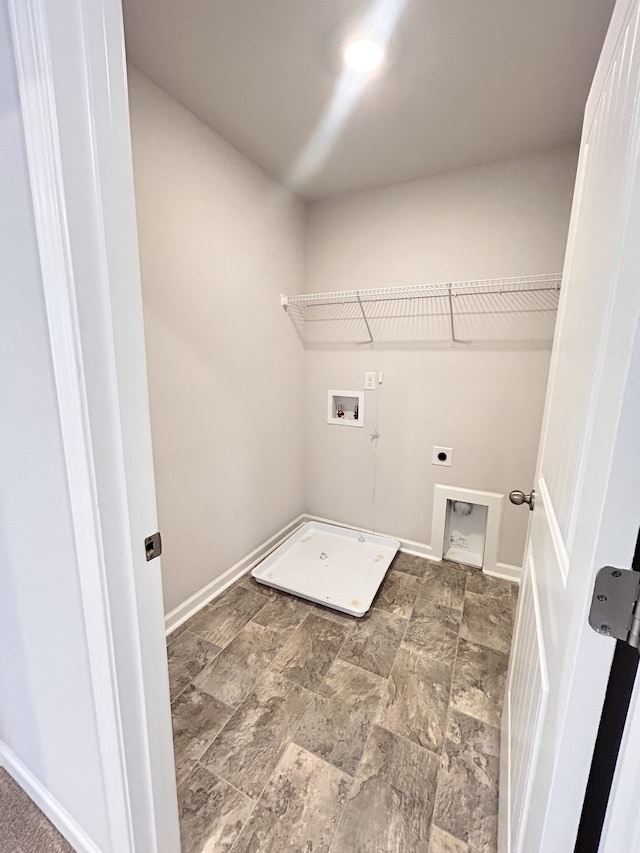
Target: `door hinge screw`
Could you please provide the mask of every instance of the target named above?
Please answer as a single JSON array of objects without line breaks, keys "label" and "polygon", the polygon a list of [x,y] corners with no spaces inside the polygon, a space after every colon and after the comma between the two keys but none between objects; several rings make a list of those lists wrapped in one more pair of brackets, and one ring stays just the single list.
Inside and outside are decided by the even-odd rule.
[{"label": "door hinge screw", "polygon": [[589,614],[589,624],[598,634],[624,642],[636,649],[640,648],[640,571],[622,569],[612,566],[602,566],[596,575]]}]

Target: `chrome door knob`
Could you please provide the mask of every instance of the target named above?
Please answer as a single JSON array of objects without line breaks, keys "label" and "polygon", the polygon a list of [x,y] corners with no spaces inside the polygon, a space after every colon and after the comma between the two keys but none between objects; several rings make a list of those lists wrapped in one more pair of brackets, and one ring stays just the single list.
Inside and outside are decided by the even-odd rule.
[{"label": "chrome door knob", "polygon": [[530,494],[526,494],[520,490],[514,490],[510,492],[509,497],[510,502],[515,505],[521,505],[525,503],[529,505],[529,509],[532,511],[535,505],[535,490],[532,490]]}]

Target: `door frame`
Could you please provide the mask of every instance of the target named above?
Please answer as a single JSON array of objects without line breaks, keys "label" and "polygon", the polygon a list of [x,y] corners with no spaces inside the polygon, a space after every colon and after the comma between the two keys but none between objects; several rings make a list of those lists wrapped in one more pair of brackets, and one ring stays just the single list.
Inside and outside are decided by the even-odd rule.
[{"label": "door frame", "polygon": [[[75,542],[80,572],[81,597],[110,839],[110,853],[179,853],[180,845],[159,560],[147,565],[142,540],[156,530],[156,516],[128,106],[122,10],[118,0],[8,0],[9,24],[14,51],[49,336]],[[90,838],[79,839],[54,811],[48,816],[78,849],[98,853]]]},{"label": "door frame", "polygon": [[[136,232],[122,12],[119,0],[9,0],[11,32],[15,51],[52,354],[77,549],[82,571],[82,598],[113,851],[120,853],[176,853],[180,851],[165,657],[157,639],[164,634],[161,601],[150,602],[158,615],[151,617],[134,579],[139,568],[139,502],[155,510]],[[621,760],[612,793],[603,840],[603,850],[635,849],[640,838],[640,817],[629,811],[640,774],[630,757],[640,744],[640,694],[636,686],[625,737],[627,761]],[[74,191],[64,170],[62,140],[72,133],[81,157]],[[94,241],[80,244],[68,224],[83,217],[92,229]],[[73,87],[56,73],[55,57],[66,56],[65,66],[78,84]],[[131,441],[133,410],[138,416],[135,440]],[[628,3],[620,2],[613,16],[619,18]],[[142,449],[144,460],[132,456],[131,448]],[[95,337],[87,336],[86,327],[98,331]],[[125,362],[133,350],[136,364]]]},{"label": "door frame", "polygon": [[[640,753],[640,678],[636,675],[629,705],[605,815],[599,849],[600,853],[618,853],[622,850],[640,850],[640,813],[637,806],[637,793],[640,788],[640,763],[637,758]],[[624,423],[628,440],[634,443],[640,456],[637,427],[640,422],[640,329],[638,326],[627,381],[624,405]],[[626,496],[628,500],[640,502],[640,480],[636,480],[635,489]],[[640,228],[640,211],[636,204],[633,213]],[[637,196],[640,198],[640,175],[636,180]],[[600,637],[602,642],[613,643],[611,639]],[[619,567],[628,569],[632,567],[630,562]],[[623,466],[626,462],[620,459],[619,466]]]}]

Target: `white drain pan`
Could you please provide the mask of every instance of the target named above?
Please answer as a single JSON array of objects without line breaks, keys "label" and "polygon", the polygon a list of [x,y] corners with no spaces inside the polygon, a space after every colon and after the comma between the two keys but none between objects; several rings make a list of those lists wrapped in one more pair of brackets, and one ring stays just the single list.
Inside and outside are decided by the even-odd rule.
[{"label": "white drain pan", "polygon": [[258,582],[343,612],[360,617],[368,611],[390,565],[400,546],[400,541],[320,522],[307,522],[288,539],[252,570],[252,575]]}]

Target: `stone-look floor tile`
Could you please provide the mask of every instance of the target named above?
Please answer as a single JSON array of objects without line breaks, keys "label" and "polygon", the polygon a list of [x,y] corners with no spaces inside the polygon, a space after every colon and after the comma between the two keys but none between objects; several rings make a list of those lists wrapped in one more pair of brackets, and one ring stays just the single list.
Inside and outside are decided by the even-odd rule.
[{"label": "stone-look floor tile", "polygon": [[318,604],[304,599],[298,599],[307,608],[308,612],[314,614],[343,626],[348,630],[359,621],[359,617],[339,611],[327,606]]},{"label": "stone-look floor tile", "polygon": [[470,849],[468,845],[433,824],[431,831],[428,853],[470,853]]},{"label": "stone-look floor tile", "polygon": [[461,639],[459,645],[454,670],[451,697],[451,707],[461,712],[474,717],[496,727],[500,726],[508,663],[508,655]]},{"label": "stone-look floor tile", "polygon": [[[348,626],[356,622],[358,618],[334,609],[276,589],[259,583],[249,575],[245,575],[238,581],[236,585],[258,593],[273,600],[289,601],[295,604],[295,608],[301,608],[304,614],[313,613],[334,622]],[[258,615],[262,621],[262,616]]]},{"label": "stone-look floor tile", "polygon": [[413,555],[401,552],[398,552],[391,564],[390,571],[400,571],[419,578],[423,578],[429,562],[426,558]]},{"label": "stone-look floor tile", "polygon": [[438,760],[434,754],[378,726],[374,726],[332,846],[331,853],[420,853],[427,850],[430,824],[434,805]]},{"label": "stone-look floor tile", "polygon": [[234,585],[262,595],[268,598],[273,598],[282,594],[272,587],[260,583],[254,579],[250,572],[240,578]]},{"label": "stone-look floor tile", "polygon": [[515,611],[515,603],[512,596],[505,598],[492,598],[487,596],[466,592],[460,636],[464,639],[474,643],[486,646],[500,652],[508,654],[510,649]]},{"label": "stone-look floor tile", "polygon": [[312,696],[307,690],[269,671],[252,691],[244,702],[227,723],[200,760],[203,765],[254,799],[259,796],[279,760],[292,738]]},{"label": "stone-look floor tile", "polygon": [[420,579],[401,572],[389,571],[386,576],[373,602],[373,607],[384,610],[393,614],[407,618],[411,615],[420,584]]},{"label": "stone-look floor tile", "polygon": [[265,597],[238,585],[231,587],[221,595],[208,604],[187,622],[190,631],[223,648],[236,636],[246,623],[250,621],[266,603]]},{"label": "stone-look floor tile", "polygon": [[284,641],[282,634],[254,623],[250,621],[209,665],[203,669],[194,681],[195,686],[234,708],[244,700],[253,686],[269,667]]},{"label": "stone-look floor tile", "polygon": [[190,685],[179,696],[172,705],[173,734],[177,785],[182,782],[193,766],[205,751],[233,713],[233,709],[211,696]]},{"label": "stone-look floor tile", "polygon": [[439,751],[443,743],[452,674],[452,666],[433,659],[401,645],[387,685],[387,695],[383,701],[377,722],[384,727],[429,749]]},{"label": "stone-look floor tile", "polygon": [[216,658],[220,651],[219,647],[185,629],[168,648],[167,652],[170,690],[170,695],[172,700],[195,678],[206,665]]},{"label": "stone-look floor tile", "polygon": [[403,640],[403,645],[439,661],[453,664],[456,654],[461,615],[460,611],[454,610],[443,606],[430,600],[418,598]]},{"label": "stone-look floor tile", "polygon": [[301,599],[282,593],[272,597],[268,603],[258,612],[253,621],[258,624],[283,633],[289,633],[299,626],[309,611]]},{"label": "stone-look floor tile", "polygon": [[252,800],[212,774],[202,766],[196,766],[193,771],[178,788],[178,796],[182,853],[202,853],[208,851],[223,853],[230,851],[253,808]]},{"label": "stone-look floor tile", "polygon": [[347,629],[342,626],[314,614],[310,613],[303,622],[289,637],[273,663],[273,670],[279,672],[291,681],[313,691],[317,689],[337,655],[346,637]]},{"label": "stone-look floor tile", "polygon": [[389,676],[398,649],[407,625],[407,619],[379,609],[373,608],[354,625],[339,653],[339,658],[385,678]]},{"label": "stone-look floor tile", "polygon": [[472,593],[481,594],[493,598],[511,598],[513,594],[513,588],[518,586],[508,581],[487,575],[482,572],[478,572],[468,576],[466,590]]},{"label": "stone-look floor tile", "polygon": [[234,853],[274,853],[282,851],[312,851],[316,853],[328,853],[343,808],[352,783],[351,778],[300,747],[292,744],[288,748],[244,828],[234,848]]},{"label": "stone-look floor tile", "polygon": [[424,577],[418,592],[418,596],[448,608],[462,611],[463,606],[465,589],[467,578],[472,576],[467,573],[455,568],[448,564],[429,561]]},{"label": "stone-look floor tile", "polygon": [[[518,592],[517,585],[484,576],[480,570],[447,561],[437,562],[398,554],[371,611],[361,620],[258,584],[248,574],[169,637],[175,738],[184,851],[254,853],[309,849],[348,853],[495,853],[498,725],[510,636]],[[189,683],[195,679],[240,698],[249,689],[237,710]],[[430,653],[449,661],[455,622],[464,616],[455,667],[430,657]],[[444,741],[440,787],[435,795],[434,755]],[[355,782],[340,822],[340,810],[355,771]],[[446,737],[444,730],[449,694],[451,699]],[[272,668],[283,672],[263,672],[274,653]],[[251,814],[248,797],[260,798]],[[427,756],[428,768],[411,763]],[[215,665],[222,646],[229,646],[219,664]],[[434,801],[438,811],[429,835]],[[276,643],[275,631],[281,646],[274,652],[268,642]],[[331,847],[331,838],[338,822],[340,827]],[[378,707],[377,725],[370,722]]]},{"label": "stone-look floor tile", "polygon": [[307,709],[294,739],[296,743],[353,777],[357,768],[386,686],[385,679],[337,659],[329,670],[319,690]]},{"label": "stone-look floor tile", "polygon": [[171,645],[184,631],[188,629],[188,622],[184,622],[176,628],[168,635],[166,639],[166,643],[167,647]]},{"label": "stone-look floor tile", "polygon": [[450,568],[457,570],[462,571],[467,574],[475,574],[480,572],[483,570],[479,567],[470,565],[454,561],[448,560],[444,558],[439,562],[442,566]]},{"label": "stone-look floor tile", "polygon": [[469,844],[471,849],[480,853],[494,853],[497,842],[498,781],[500,730],[456,711],[451,711],[442,755],[434,817],[434,823],[455,837]]}]

